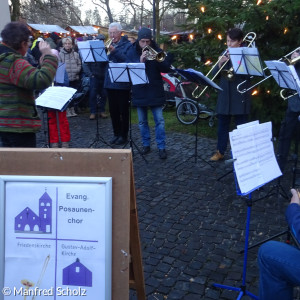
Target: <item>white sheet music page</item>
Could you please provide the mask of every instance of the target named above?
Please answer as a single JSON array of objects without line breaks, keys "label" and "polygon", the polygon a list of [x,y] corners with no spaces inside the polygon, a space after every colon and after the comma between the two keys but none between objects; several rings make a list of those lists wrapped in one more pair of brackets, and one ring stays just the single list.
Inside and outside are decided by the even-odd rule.
[{"label": "white sheet music page", "polygon": [[64,106],[72,97],[76,92],[77,91],[76,89],[67,87],[52,86],[48,88],[47,88],[45,92],[39,96],[36,100],[36,105],[39,106],[50,108],[54,109],[61,110]]},{"label": "white sheet music page", "polygon": [[132,85],[145,84],[149,83],[148,77],[147,77],[145,69],[145,64],[143,63],[128,63],[127,65],[129,69],[131,80]]},{"label": "white sheet music page", "polygon": [[229,133],[233,159],[235,159],[234,166],[237,180],[242,194],[247,194],[265,184],[282,175],[275,156],[272,140],[272,123],[270,122],[259,124],[252,124],[249,126],[243,126]]},{"label": "white sheet music page", "polygon": [[109,63],[109,67],[108,70],[111,81],[112,82],[130,82],[127,70],[127,63]]}]

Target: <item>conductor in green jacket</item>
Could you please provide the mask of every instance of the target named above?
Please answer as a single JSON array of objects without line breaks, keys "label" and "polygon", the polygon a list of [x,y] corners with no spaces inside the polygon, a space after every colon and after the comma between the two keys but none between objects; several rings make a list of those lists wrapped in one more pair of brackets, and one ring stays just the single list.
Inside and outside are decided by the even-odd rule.
[{"label": "conductor in green jacket", "polygon": [[39,49],[44,58],[39,69],[32,66],[24,57],[28,49],[28,45],[31,32],[25,24],[20,22],[11,22],[6,25],[1,33],[2,41],[0,45],[0,137],[3,147],[36,147],[36,132],[41,128],[41,121],[38,115],[35,103],[34,90],[43,90],[51,85],[55,76],[58,62],[56,57],[52,54],[50,46],[47,42],[41,41],[39,44]]}]

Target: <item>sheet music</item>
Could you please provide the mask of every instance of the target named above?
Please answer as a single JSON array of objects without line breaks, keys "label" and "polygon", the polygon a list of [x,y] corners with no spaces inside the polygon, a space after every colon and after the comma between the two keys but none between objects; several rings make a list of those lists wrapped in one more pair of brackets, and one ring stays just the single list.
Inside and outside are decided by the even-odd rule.
[{"label": "sheet music", "polygon": [[247,194],[270,181],[282,175],[275,157],[272,139],[272,126],[271,122],[261,124],[257,124],[252,126],[246,126],[235,130],[229,133],[230,140],[232,151],[232,155],[235,160],[234,162],[234,166],[238,183],[242,194]]},{"label": "sheet music", "polygon": [[291,70],[286,64],[286,63],[279,61],[265,61],[265,62],[271,73],[273,77],[281,88],[296,90],[297,90],[297,88],[295,80]]},{"label": "sheet music", "polygon": [[148,77],[147,77],[144,63],[128,63],[127,66],[128,66],[131,79],[132,85],[145,84],[149,83]]},{"label": "sheet music", "polygon": [[83,62],[95,62],[92,51],[90,45],[89,41],[82,41],[77,43],[80,55]]},{"label": "sheet music", "polygon": [[108,70],[110,78],[112,82],[131,82],[132,85],[145,84],[149,83],[149,81],[145,71],[145,64],[143,63],[109,63],[109,67]]},{"label": "sheet music", "polygon": [[234,73],[243,75],[262,76],[264,75],[264,73],[259,55],[258,50],[257,48],[253,47],[240,47],[236,48],[229,48],[228,50],[230,55],[230,59],[232,63],[234,71]]},{"label": "sheet music", "polygon": [[44,93],[39,96],[36,100],[36,105],[39,106],[55,109],[59,110],[63,110],[63,109],[65,105],[73,96],[76,92],[77,91],[76,89],[67,87],[51,86],[51,87],[47,88]]},{"label": "sheet music", "polygon": [[58,69],[57,67],[56,74],[54,80],[54,82],[62,84],[64,84],[66,66],[65,63],[61,62],[58,63]]},{"label": "sheet music", "polygon": [[130,82],[127,70],[126,71],[127,65],[127,63],[109,63],[109,67],[108,70],[111,81],[112,82]]}]

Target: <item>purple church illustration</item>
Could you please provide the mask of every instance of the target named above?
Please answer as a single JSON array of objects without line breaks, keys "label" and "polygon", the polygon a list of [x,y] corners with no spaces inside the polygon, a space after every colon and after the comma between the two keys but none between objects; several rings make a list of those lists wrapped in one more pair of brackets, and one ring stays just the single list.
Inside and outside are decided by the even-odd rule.
[{"label": "purple church illustration", "polygon": [[86,286],[91,287],[92,285],[92,272],[81,263],[80,262],[78,258],[77,258],[75,262],[63,269],[63,285],[82,286]]},{"label": "purple church illustration", "polygon": [[39,215],[36,215],[28,206],[19,214],[15,218],[15,232],[20,232],[43,233],[52,233],[52,200],[46,191],[39,200]]}]

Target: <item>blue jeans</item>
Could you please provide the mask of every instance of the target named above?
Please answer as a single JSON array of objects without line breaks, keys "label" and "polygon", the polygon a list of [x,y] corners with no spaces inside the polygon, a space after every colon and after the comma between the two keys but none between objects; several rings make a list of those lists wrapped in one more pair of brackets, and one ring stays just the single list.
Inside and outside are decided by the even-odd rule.
[{"label": "blue jeans", "polygon": [[[104,84],[103,80],[96,77],[90,77],[89,99],[90,113],[96,114],[97,110],[97,105],[99,105],[99,111],[100,113],[105,112],[106,99],[106,95],[103,88],[103,84]],[[98,98],[98,94],[99,96],[99,101]]]},{"label": "blue jeans", "polygon": [[[164,121],[162,107],[160,106],[156,106],[154,107],[150,107],[150,108],[152,112],[155,124],[155,131],[157,146],[158,149],[165,149],[165,130],[164,126],[165,122]],[[147,107],[137,107],[137,110],[139,122],[139,126],[141,134],[143,146],[150,146],[151,139],[150,135],[150,131],[148,123],[148,117],[147,113],[148,111]]]},{"label": "blue jeans", "polygon": [[269,241],[260,247],[258,255],[258,261],[260,270],[259,291],[259,300],[293,300],[293,287],[300,285],[300,250],[290,245],[275,241]]},{"label": "blue jeans", "polygon": [[[223,156],[226,150],[229,137],[230,122],[231,120],[232,115],[226,115],[218,114],[218,136],[217,149]],[[236,125],[240,125],[247,122],[248,116],[249,115],[244,114],[242,115],[234,115]]]}]

